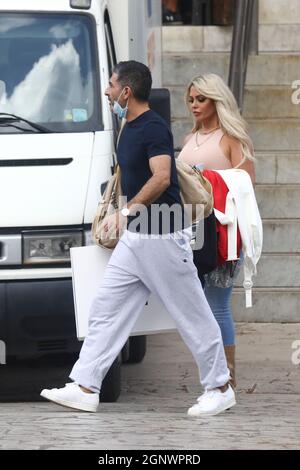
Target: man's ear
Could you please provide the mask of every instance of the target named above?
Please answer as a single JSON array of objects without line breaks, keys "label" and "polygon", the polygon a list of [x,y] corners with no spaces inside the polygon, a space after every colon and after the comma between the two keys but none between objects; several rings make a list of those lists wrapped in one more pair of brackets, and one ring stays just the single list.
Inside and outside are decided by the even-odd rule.
[{"label": "man's ear", "polygon": [[132,96],[132,92],[130,87],[129,86],[125,86],[124,88],[123,97],[126,101],[127,100]]}]

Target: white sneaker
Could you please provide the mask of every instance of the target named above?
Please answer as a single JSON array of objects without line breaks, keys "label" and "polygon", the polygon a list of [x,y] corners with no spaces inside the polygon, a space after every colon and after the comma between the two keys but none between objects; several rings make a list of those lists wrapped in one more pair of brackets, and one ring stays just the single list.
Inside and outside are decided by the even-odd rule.
[{"label": "white sneaker", "polygon": [[218,414],[232,407],[236,404],[235,395],[233,390],[229,384],[227,391],[223,392],[218,388],[211,390],[207,391],[197,399],[197,403],[188,409],[188,415],[194,417],[209,416],[213,416]]},{"label": "white sneaker", "polygon": [[68,383],[65,387],[61,388],[47,389],[42,390],[40,395],[48,400],[53,402],[67,407],[89,412],[96,412],[99,404],[99,394],[95,393],[87,393],[81,390],[80,386],[75,383]]}]

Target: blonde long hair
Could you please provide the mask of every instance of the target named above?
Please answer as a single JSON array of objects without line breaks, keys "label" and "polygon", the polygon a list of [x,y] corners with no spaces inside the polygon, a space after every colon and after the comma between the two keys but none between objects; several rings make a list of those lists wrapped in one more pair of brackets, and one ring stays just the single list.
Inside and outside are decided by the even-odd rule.
[{"label": "blonde long hair", "polygon": [[[237,139],[241,143],[242,159],[240,163],[237,167],[241,166],[246,160],[254,161],[255,159],[251,152],[252,147],[252,143],[247,131],[247,126],[246,122],[241,115],[236,101],[231,91],[220,76],[212,73],[195,77],[190,83],[187,89],[186,96],[186,102],[189,109],[189,99],[191,86],[194,86],[201,95],[214,101],[221,129],[222,129],[224,133]],[[193,134],[201,128],[201,124],[196,124],[192,130]]]}]

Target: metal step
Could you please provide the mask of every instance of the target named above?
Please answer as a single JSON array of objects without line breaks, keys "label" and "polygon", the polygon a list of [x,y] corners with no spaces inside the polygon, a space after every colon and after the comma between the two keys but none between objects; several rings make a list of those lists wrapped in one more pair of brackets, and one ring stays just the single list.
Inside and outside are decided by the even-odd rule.
[{"label": "metal step", "polygon": [[245,308],[245,296],[243,288],[234,288],[232,305],[234,318],[236,321],[251,322],[261,322],[300,323],[300,288],[277,288],[254,288],[252,293],[253,307],[251,308]]},{"label": "metal step", "polygon": [[[300,99],[300,84],[298,89],[292,89],[291,84],[289,86],[285,85],[270,85],[266,86],[262,85],[257,86],[251,85],[245,86],[244,104],[243,115],[246,120],[251,119],[285,119],[296,118],[300,119],[300,103],[296,105]],[[190,118],[190,113],[186,103],[185,95],[186,93],[186,86],[170,86],[172,117],[178,119]]]},{"label": "metal step", "polygon": [[[257,271],[257,276],[253,276],[253,282],[255,287],[268,288],[287,288],[300,288],[300,254],[263,254],[258,264]],[[243,270],[242,268],[236,283],[237,287],[242,287],[243,281]]]},{"label": "metal step", "polygon": [[[287,120],[275,119],[253,119],[248,120],[249,128],[249,132],[253,142],[255,150],[261,152],[282,151],[280,152],[289,151],[300,152],[300,141],[299,137],[300,133],[300,119],[291,119]],[[192,119],[172,119],[172,129],[174,137],[174,143],[176,148],[182,147],[184,138],[191,130],[193,126]]]},{"label": "metal step", "polygon": [[[164,86],[186,86],[194,76],[210,72],[219,74],[226,82],[228,77],[229,59],[230,61],[229,53],[210,52],[192,53],[182,53],[165,53],[163,60],[163,80]],[[246,85],[282,85],[291,86],[293,81],[299,79],[300,59],[300,53],[262,53],[257,56],[249,56]]]},{"label": "metal step", "polygon": [[[231,49],[233,27],[223,26],[164,26],[162,30],[162,36],[163,52],[167,53],[216,52],[229,52]],[[260,53],[265,52],[300,52],[300,45],[299,24],[295,23],[291,24],[259,24],[259,31],[258,49]]]}]

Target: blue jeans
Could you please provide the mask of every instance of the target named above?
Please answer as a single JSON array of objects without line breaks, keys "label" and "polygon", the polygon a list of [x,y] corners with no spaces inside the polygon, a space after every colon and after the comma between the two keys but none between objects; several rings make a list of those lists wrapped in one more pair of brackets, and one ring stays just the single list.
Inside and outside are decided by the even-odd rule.
[{"label": "blue jeans", "polygon": [[224,346],[227,345],[235,345],[235,328],[232,314],[231,305],[231,299],[233,287],[221,288],[223,287],[210,286],[206,285],[204,288],[205,296],[218,323],[221,331]]}]

